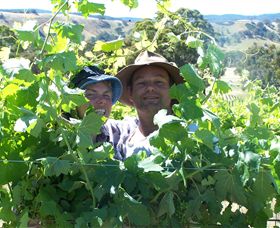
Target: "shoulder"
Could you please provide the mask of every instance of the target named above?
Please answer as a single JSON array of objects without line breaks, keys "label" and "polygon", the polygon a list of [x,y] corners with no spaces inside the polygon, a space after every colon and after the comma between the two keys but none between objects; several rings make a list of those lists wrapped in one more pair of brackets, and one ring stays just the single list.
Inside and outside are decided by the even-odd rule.
[{"label": "shoulder", "polygon": [[104,125],[105,126],[109,128],[116,128],[123,129],[130,128],[134,128],[138,126],[138,122],[139,122],[137,118],[133,117],[126,117],[122,120],[118,120],[108,119]]}]

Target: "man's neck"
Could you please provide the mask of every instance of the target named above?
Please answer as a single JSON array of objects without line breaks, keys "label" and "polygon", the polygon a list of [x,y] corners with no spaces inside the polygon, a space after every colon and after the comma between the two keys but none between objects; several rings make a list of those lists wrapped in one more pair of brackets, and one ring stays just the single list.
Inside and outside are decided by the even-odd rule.
[{"label": "man's neck", "polygon": [[154,115],[149,116],[145,115],[143,116],[139,115],[138,118],[139,116],[139,129],[142,134],[146,137],[147,136],[153,132],[159,128],[155,125],[154,125],[153,121]]}]

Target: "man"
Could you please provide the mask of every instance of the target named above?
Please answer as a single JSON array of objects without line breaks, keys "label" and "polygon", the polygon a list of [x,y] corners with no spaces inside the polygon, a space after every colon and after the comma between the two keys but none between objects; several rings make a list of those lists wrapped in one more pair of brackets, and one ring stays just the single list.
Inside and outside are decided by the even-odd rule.
[{"label": "man", "polygon": [[[77,108],[77,113],[79,118],[83,118],[86,110],[91,104],[96,112],[97,113],[108,118],[110,115],[113,103],[114,105],[120,97],[122,93],[122,85],[119,79],[113,76],[105,74],[104,72],[95,66],[86,66],[76,75],[74,77],[71,82],[75,85],[74,86],[85,90],[85,96],[90,102]],[[102,126],[101,134],[97,135],[94,141],[99,142],[111,142],[109,135],[112,135],[111,139],[117,132],[114,127],[116,123],[111,123],[111,127],[108,131]],[[106,121],[110,123],[110,118]]]},{"label": "man", "polygon": [[[122,103],[135,107],[137,112],[138,118],[123,121],[122,125],[119,129],[120,136],[117,143],[115,142],[116,147],[115,148],[117,155],[116,157],[123,160],[135,153],[140,151],[144,151],[149,155],[151,152],[151,148],[148,136],[158,128],[153,122],[154,115],[161,109],[167,109],[170,114],[172,111],[172,103],[169,94],[169,89],[173,83],[177,84],[185,82],[184,81],[180,74],[178,67],[173,63],[169,62],[162,56],[152,52],[146,51],[139,54],[134,63],[122,69],[116,76],[119,78],[123,85],[123,93],[120,99]],[[110,125],[106,124],[106,128],[111,129]]]}]

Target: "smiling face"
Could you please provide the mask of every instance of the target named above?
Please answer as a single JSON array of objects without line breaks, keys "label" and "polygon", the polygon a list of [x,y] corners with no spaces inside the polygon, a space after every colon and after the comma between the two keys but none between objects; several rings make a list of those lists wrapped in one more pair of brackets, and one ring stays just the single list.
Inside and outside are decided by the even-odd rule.
[{"label": "smiling face", "polygon": [[149,113],[155,115],[160,109],[164,109],[171,110],[171,100],[169,94],[170,83],[170,79],[167,71],[159,67],[155,66],[143,66],[134,73],[133,76],[130,89],[131,93],[130,94],[130,98],[138,112],[138,115],[141,115],[141,113]]},{"label": "smiling face", "polygon": [[[89,102],[94,108],[97,113],[104,116],[109,117],[112,107],[112,90],[111,83],[109,82],[98,82],[100,83],[92,84],[87,86],[85,92],[85,96],[89,101]],[[83,116],[88,106],[88,104],[79,107],[78,113],[79,112],[79,117]]]}]

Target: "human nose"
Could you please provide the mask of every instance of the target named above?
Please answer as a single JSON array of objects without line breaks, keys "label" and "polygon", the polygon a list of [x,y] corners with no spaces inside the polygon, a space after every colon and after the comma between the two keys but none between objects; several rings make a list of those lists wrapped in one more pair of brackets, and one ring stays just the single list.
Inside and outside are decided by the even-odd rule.
[{"label": "human nose", "polygon": [[148,82],[146,85],[146,91],[154,91],[155,90],[155,86],[152,82]]}]

